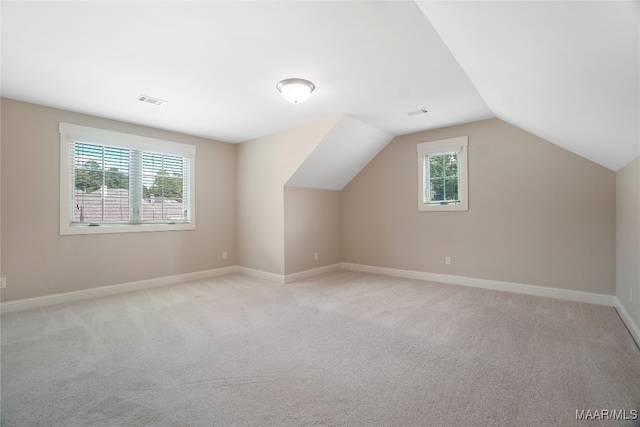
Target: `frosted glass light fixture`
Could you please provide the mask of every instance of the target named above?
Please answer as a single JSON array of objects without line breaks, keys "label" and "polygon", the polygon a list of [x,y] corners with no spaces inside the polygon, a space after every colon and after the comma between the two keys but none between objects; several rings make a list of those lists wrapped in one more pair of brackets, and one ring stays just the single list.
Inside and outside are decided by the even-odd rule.
[{"label": "frosted glass light fixture", "polygon": [[282,81],[277,84],[277,88],[286,100],[293,103],[300,103],[307,99],[311,93],[315,88],[314,84],[310,81],[298,78],[290,78]]}]

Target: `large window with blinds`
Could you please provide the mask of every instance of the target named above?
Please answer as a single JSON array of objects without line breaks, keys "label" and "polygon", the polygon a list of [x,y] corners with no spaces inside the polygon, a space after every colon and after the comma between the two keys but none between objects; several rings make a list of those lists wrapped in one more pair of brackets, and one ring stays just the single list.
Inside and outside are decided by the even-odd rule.
[{"label": "large window with blinds", "polygon": [[468,158],[467,153],[468,137],[464,136],[442,140],[421,143],[417,144],[419,174],[418,209],[422,211],[445,211],[468,210],[468,191],[467,166]]},{"label": "large window with blinds", "polygon": [[195,146],[99,129],[64,123],[60,123],[61,153],[61,185],[60,234],[82,234],[148,231],[186,230],[195,228],[194,204],[195,164]]}]

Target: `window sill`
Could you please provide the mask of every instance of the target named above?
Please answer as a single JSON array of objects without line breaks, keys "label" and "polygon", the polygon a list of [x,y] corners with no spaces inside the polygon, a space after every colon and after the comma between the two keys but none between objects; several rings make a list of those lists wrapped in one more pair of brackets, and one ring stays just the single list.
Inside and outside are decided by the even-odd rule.
[{"label": "window sill", "polygon": [[467,211],[468,207],[467,203],[463,202],[458,203],[440,204],[424,204],[420,203],[418,206],[418,211]]},{"label": "window sill", "polygon": [[167,223],[137,224],[101,224],[97,226],[93,226],[88,224],[61,224],[60,229],[60,235],[76,235],[99,234],[125,233],[142,232],[178,231],[195,230],[195,222],[193,221],[190,223],[179,223],[171,224]]}]

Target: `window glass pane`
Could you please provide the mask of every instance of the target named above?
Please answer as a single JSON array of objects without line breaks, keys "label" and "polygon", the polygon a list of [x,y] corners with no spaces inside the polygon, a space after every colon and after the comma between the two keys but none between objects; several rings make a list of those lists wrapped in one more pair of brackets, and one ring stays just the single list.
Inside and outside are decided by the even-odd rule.
[{"label": "window glass pane", "polygon": [[75,187],[76,189],[88,194],[100,189],[102,185],[102,171],[98,170],[99,166],[96,162],[88,162],[82,167],[75,170]]},{"label": "window glass pane", "polygon": [[431,178],[430,183],[429,202],[437,202],[444,201],[444,178]]},{"label": "window glass pane", "polygon": [[96,194],[85,194],[82,190],[75,190],[74,222],[98,222],[102,221],[102,203],[99,189]]},{"label": "window glass pane", "polygon": [[444,155],[429,155],[430,176],[431,178],[438,177],[444,177]]},{"label": "window glass pane", "polygon": [[120,172],[117,168],[109,168],[109,170],[105,171],[105,184],[107,188],[112,189],[123,189],[128,191],[129,187],[129,179],[128,174]]},{"label": "window glass pane", "polygon": [[424,199],[425,203],[434,203],[458,201],[458,187],[459,183],[458,172],[458,153],[454,152],[431,155],[425,157],[425,163],[424,174],[425,186],[424,184],[425,195]]},{"label": "window glass pane", "polygon": [[128,203],[129,177],[129,150],[82,143],[74,143],[74,155],[73,159],[74,179],[73,222],[125,222],[129,220]]},{"label": "window glass pane", "polygon": [[143,188],[142,215],[143,221],[172,221],[181,222],[187,220],[183,203],[184,178],[184,158],[177,156],[172,156],[154,153],[143,153],[142,160],[143,176],[142,174]]},{"label": "window glass pane", "polygon": [[76,190],[81,190],[86,193],[92,193],[101,187],[102,183],[102,162],[103,158],[102,153],[102,147],[93,145],[76,143],[74,146],[74,158],[75,186]]},{"label": "window glass pane", "polygon": [[444,160],[445,176],[450,177],[458,175],[458,153],[449,153],[444,156]]},{"label": "window glass pane", "polygon": [[115,190],[108,189],[107,192],[107,196],[103,198],[104,206],[104,222],[129,222],[129,205],[128,190],[119,189]]},{"label": "window glass pane", "polygon": [[445,190],[444,195],[445,193],[445,201],[455,201],[459,200],[458,193],[458,177],[447,177],[444,184]]}]

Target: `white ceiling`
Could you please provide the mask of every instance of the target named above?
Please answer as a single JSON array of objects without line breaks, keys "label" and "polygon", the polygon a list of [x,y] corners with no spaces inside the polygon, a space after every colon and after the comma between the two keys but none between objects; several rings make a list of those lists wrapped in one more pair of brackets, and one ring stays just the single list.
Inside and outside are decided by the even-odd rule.
[{"label": "white ceiling", "polygon": [[[13,2],[1,1],[1,96],[234,143],[240,142],[337,115],[347,115],[393,136],[496,116],[616,171],[639,154],[639,96],[638,2],[424,2],[390,1],[310,2],[306,1],[202,2]],[[293,105],[283,100],[275,87],[278,81],[292,76],[312,80],[317,88],[306,103]],[[155,107],[136,100],[142,94],[170,101],[164,107]],[[425,107],[431,112],[411,117],[405,113]]]}]

